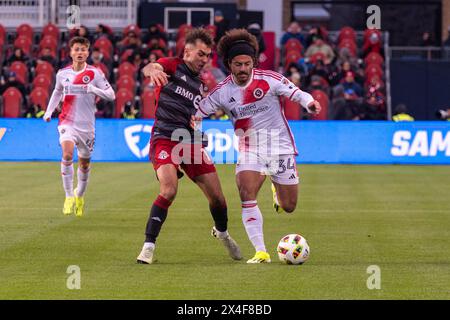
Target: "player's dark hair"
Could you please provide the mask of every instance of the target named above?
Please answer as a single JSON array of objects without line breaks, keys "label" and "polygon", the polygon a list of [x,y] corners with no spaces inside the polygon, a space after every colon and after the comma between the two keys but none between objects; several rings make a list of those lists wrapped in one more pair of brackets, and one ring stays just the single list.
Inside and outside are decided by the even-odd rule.
[{"label": "player's dark hair", "polygon": [[230,56],[230,52],[233,47],[237,45],[242,45],[242,43],[246,43],[250,47],[254,53],[252,57],[254,61],[254,65],[257,66],[257,59],[259,47],[258,45],[258,41],[255,36],[250,33],[245,29],[234,29],[227,31],[225,35],[221,38],[217,46],[218,54],[222,57],[224,65],[229,69],[231,68],[229,64],[232,58]]},{"label": "player's dark hair", "polygon": [[201,28],[194,28],[189,31],[186,36],[185,41],[186,44],[191,44],[195,45],[197,40],[199,40],[203,42],[207,46],[210,48],[212,47],[214,43],[213,38],[210,32],[205,29]]},{"label": "player's dark hair", "polygon": [[82,45],[87,45],[85,46],[90,47],[90,41],[86,38],[78,36],[76,36],[71,39],[70,38],[69,44],[69,48],[72,48],[74,44],[78,43]]}]

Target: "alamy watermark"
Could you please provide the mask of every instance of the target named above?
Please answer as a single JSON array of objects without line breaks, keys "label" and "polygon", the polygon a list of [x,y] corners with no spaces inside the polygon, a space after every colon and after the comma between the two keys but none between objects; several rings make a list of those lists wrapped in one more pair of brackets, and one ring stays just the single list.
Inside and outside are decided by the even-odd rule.
[{"label": "alamy watermark", "polygon": [[371,275],[367,278],[366,285],[369,290],[377,289],[381,289],[381,270],[379,266],[377,265],[371,265],[367,267],[366,272],[366,273]]},{"label": "alamy watermark", "polygon": [[66,287],[70,290],[77,290],[81,289],[81,271],[79,266],[77,265],[71,265],[67,267],[66,273],[69,274],[69,275],[66,281]]}]

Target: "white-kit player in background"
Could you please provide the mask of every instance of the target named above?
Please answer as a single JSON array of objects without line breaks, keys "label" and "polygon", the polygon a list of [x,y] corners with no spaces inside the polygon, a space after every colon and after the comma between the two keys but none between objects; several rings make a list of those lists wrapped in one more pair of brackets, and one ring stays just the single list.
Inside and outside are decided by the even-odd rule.
[{"label": "white-kit player in background", "polygon": [[[55,87],[43,118],[46,122],[50,121],[53,113],[62,100],[61,111],[58,124],[59,140],[62,149],[61,172],[64,190],[66,195],[63,212],[66,216],[74,213],[78,216],[82,216],[84,209],[84,196],[88,182],[90,170],[90,161],[95,139],[95,101],[97,97],[111,101],[115,99],[115,93],[102,72],[98,69],[86,63],[89,53],[90,44],[88,39],[81,37],[74,37],[69,41],[70,55],[73,61],[72,65],[61,69],[57,72]],[[75,146],[77,147],[79,162],[77,172],[77,188],[73,190],[74,178],[73,155]]]},{"label": "white-kit player in background", "polygon": [[298,176],[295,157],[297,153],[295,142],[283,112],[280,101],[281,95],[299,103],[309,112],[317,114],[321,109],[319,102],[314,100],[310,94],[302,91],[286,78],[275,72],[255,68],[258,49],[258,44],[256,38],[243,29],[232,29],[223,36],[217,46],[219,55],[223,58],[224,65],[231,71],[230,75],[213,89],[206,98],[201,101],[196,115],[192,117],[191,126],[196,127],[201,119],[213,113],[218,109],[224,110],[233,122],[235,133],[239,138],[239,155],[236,167],[236,180],[240,195],[242,210],[242,220],[248,236],[256,251],[255,256],[246,262],[251,263],[262,263],[271,261],[265,246],[263,232],[263,218],[257,203],[257,195],[267,175],[271,177],[275,211],[279,212],[283,210],[287,212],[294,212],[297,203],[298,191]]}]

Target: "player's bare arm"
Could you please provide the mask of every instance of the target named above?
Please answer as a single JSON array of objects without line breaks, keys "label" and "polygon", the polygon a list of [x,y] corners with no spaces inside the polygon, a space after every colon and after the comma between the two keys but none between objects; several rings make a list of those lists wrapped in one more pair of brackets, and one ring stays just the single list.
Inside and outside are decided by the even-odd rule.
[{"label": "player's bare arm", "polygon": [[163,67],[158,63],[148,63],[142,70],[142,74],[143,72],[144,76],[150,78],[151,83],[157,86],[163,86],[167,84],[169,75],[167,75],[164,71]]}]

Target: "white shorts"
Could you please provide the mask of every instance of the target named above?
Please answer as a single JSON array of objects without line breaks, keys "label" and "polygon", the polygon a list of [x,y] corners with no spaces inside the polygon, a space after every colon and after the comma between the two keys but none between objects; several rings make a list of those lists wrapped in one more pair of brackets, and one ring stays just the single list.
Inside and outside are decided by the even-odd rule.
[{"label": "white shorts", "polygon": [[265,175],[269,175],[272,181],[281,185],[294,185],[299,183],[298,173],[296,164],[295,155],[290,154],[270,156],[261,155],[251,152],[241,152],[239,155],[236,167],[236,174],[242,171],[256,171]]},{"label": "white shorts", "polygon": [[58,127],[58,131],[60,136],[59,141],[61,145],[65,141],[72,141],[76,145],[77,149],[78,157],[84,158],[86,159],[90,158],[93,151],[95,139],[95,132],[85,132],[77,130],[70,126],[64,125]]}]

